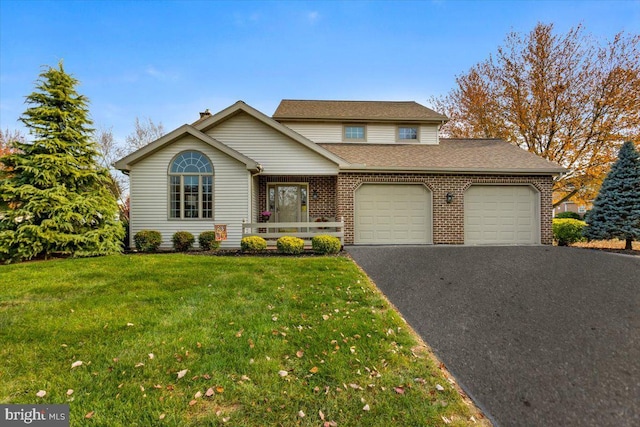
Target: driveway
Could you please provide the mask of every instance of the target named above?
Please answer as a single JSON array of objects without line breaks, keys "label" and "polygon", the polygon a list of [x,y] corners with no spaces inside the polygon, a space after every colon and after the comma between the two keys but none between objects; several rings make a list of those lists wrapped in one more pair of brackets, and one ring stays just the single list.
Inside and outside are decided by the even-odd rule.
[{"label": "driveway", "polygon": [[348,252],[430,346],[455,377],[460,385],[497,426],[640,426],[640,258],[574,248],[548,247],[407,247],[393,246],[364,247],[347,247]]}]

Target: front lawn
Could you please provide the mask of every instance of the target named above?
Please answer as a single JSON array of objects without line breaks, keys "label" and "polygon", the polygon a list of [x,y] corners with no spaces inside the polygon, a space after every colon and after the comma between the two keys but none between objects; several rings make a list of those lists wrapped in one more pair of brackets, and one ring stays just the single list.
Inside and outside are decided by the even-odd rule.
[{"label": "front lawn", "polygon": [[132,426],[169,425],[289,426],[420,425],[464,425],[487,421],[466,404],[404,322],[350,260],[342,257],[296,258],[213,257],[165,254],[60,260],[0,266],[0,403],[69,403],[71,411],[71,425]]}]

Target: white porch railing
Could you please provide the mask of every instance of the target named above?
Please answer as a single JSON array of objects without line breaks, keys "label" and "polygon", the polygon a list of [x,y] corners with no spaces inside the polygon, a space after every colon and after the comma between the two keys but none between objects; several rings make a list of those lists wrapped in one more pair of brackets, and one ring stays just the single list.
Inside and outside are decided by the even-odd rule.
[{"label": "white porch railing", "polygon": [[343,246],[344,244],[344,219],[338,222],[289,222],[277,223],[273,222],[253,223],[243,222],[242,229],[242,236],[258,236],[264,238],[267,242],[268,246],[275,246],[278,238],[285,236],[291,236],[300,238],[305,241],[305,246],[310,246],[312,237],[320,234],[333,236],[339,238]]}]

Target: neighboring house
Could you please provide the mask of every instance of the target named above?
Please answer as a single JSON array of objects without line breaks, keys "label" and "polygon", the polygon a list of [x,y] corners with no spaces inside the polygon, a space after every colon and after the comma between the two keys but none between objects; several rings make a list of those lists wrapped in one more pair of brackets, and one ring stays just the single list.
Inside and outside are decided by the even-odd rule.
[{"label": "neighboring house", "polygon": [[563,212],[573,212],[578,214],[584,217],[585,213],[592,208],[592,202],[578,202],[571,200],[563,202],[556,206],[553,210],[553,215],[554,217]]},{"label": "neighboring house", "polygon": [[244,222],[267,221],[260,213],[270,211],[270,223],[311,222],[321,219],[344,222],[344,243],[352,244],[552,244],[552,177],[563,172],[563,168],[503,141],[494,139],[445,139],[439,137],[439,128],[448,118],[414,102],[340,101],[313,101],[283,100],[271,118],[240,101],[215,114],[205,113],[192,125],[184,125],[117,162],[115,167],[130,175],[130,214],[131,236],[143,229],[155,229],[163,234],[163,247],[170,247],[172,233],[183,230],[197,234],[218,224],[226,224],[228,237],[221,247],[239,247]]}]

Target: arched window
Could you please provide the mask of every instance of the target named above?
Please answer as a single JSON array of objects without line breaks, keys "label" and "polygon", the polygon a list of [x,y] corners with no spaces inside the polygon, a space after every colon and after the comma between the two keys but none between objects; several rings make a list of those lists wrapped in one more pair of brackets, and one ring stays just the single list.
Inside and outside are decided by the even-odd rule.
[{"label": "arched window", "polygon": [[205,155],[196,151],[185,151],[176,156],[169,166],[169,191],[170,195],[169,218],[184,219],[213,218],[213,168],[211,163]]}]

